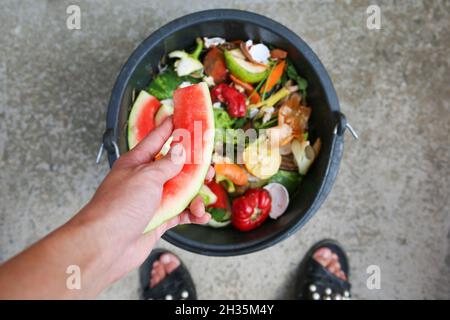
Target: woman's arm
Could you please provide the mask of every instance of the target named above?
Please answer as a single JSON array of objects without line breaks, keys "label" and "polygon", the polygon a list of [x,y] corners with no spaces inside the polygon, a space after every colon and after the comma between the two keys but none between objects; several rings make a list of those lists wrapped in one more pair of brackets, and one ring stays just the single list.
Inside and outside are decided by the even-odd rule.
[{"label": "woman's arm", "polygon": [[[115,281],[141,264],[149,254],[156,242],[166,230],[181,223],[206,223],[211,216],[206,212],[199,196],[192,201],[189,210],[170,220],[153,231],[145,234],[141,234],[159,205],[161,198],[163,184],[180,172],[185,160],[185,153],[181,145],[174,146],[169,154],[159,161],[153,161],[154,157],[171,134],[173,128],[171,119],[167,119],[161,126],[156,129],[131,151],[119,158],[98,189],[91,201],[70,221],[0,267],[0,298],[7,299],[23,298],[28,299],[89,298],[94,297]],[[77,274],[78,267],[80,272],[81,280],[79,289],[73,289]]]}]

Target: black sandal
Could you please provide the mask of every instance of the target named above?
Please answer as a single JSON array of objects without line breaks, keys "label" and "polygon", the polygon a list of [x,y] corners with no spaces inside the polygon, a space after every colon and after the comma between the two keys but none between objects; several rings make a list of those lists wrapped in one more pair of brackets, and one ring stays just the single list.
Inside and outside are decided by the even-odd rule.
[{"label": "black sandal", "polygon": [[141,265],[140,270],[141,298],[145,300],[196,300],[197,296],[194,284],[190,275],[187,269],[178,257],[177,257],[180,261],[180,265],[175,270],[169,274],[159,283],[154,288],[150,288],[150,284],[151,272],[153,267],[153,263],[158,260],[163,253],[172,253],[166,250],[158,249],[154,249],[144,263]]},{"label": "black sandal", "polygon": [[[307,300],[349,300],[351,296],[350,291],[351,286],[348,281],[349,277],[349,266],[348,259],[344,251],[337,241],[327,239],[316,243],[306,254],[300,265],[298,278],[296,288],[296,298]],[[337,254],[341,268],[347,277],[347,281],[341,279],[329,271],[313,258],[314,253],[319,249],[324,247],[330,249],[333,253]]]}]

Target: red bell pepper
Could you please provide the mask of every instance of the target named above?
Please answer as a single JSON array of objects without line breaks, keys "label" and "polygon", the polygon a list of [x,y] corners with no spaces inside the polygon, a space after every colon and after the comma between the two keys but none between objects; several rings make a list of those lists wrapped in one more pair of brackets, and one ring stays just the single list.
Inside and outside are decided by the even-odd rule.
[{"label": "red bell pepper", "polygon": [[217,196],[216,202],[206,207],[206,211],[210,213],[212,217],[212,219],[218,222],[225,222],[230,220],[231,213],[229,205],[229,200],[228,195],[224,188],[221,184],[214,182],[216,181],[210,181],[207,185],[212,192]]},{"label": "red bell pepper", "polygon": [[267,218],[271,210],[271,198],[269,193],[267,190],[260,188],[248,189],[244,195],[234,200],[232,206],[232,225],[236,228],[242,231],[248,231],[256,228],[262,224]]},{"label": "red bell pepper", "polygon": [[245,95],[241,93],[236,89],[226,84],[222,83],[215,87],[211,90],[211,94],[214,101],[218,101],[227,104],[227,111],[229,115],[235,118],[245,117],[247,111],[246,100]]},{"label": "red bell pepper", "polygon": [[208,206],[208,208],[219,208],[228,209],[228,197],[227,193],[221,184],[214,182],[216,181],[212,181],[207,184],[207,185],[212,192],[217,196],[217,201],[214,203]]}]

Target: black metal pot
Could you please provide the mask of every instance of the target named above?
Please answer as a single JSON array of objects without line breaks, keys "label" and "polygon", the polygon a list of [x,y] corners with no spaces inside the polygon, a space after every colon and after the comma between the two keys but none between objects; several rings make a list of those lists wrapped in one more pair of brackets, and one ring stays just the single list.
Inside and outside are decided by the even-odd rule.
[{"label": "black metal pot", "polygon": [[300,37],[282,25],[266,17],[253,13],[236,10],[219,9],[199,12],[174,20],[157,30],[139,45],[122,68],[113,89],[107,112],[107,128],[103,141],[111,166],[116,159],[118,154],[127,152],[127,137],[126,124],[131,105],[131,99],[133,88],[137,92],[146,87],[157,70],[158,63],[163,56],[174,50],[192,46],[195,38],[219,36],[228,39],[247,39],[260,40],[286,50],[302,76],[308,80],[308,100],[313,109],[312,117],[310,122],[314,135],[321,137],[323,145],[319,156],[302,183],[299,195],[293,198],[286,213],[276,221],[270,219],[257,229],[246,233],[229,228],[217,229],[193,225],[183,225],[167,232],[163,238],[173,244],[186,250],[207,255],[220,256],[233,256],[257,251],[271,246],[288,237],[301,228],[315,213],[328,195],[336,177],[343,150],[343,135],[346,125],[345,117],[340,113],[338,98],[326,70],[316,55]]}]

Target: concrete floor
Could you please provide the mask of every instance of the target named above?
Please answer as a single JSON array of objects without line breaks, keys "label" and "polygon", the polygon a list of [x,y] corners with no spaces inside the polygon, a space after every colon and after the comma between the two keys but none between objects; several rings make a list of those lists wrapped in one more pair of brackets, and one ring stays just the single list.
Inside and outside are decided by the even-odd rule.
[{"label": "concrete floor", "polygon": [[[290,298],[296,266],[310,245],[324,237],[337,239],[346,247],[351,261],[354,297],[363,299],[450,298],[449,204],[450,176],[450,1],[244,1],[189,1],[189,6],[181,1],[141,1],[109,1],[107,7],[103,1],[3,0],[0,15],[2,30],[0,37],[0,261],[4,261],[64,222],[86,203],[108,170],[106,161],[97,167],[94,161],[104,127],[105,108],[117,73],[131,51],[150,33],[167,22],[186,13],[216,7],[248,9],[276,19],[296,32],[307,41],[322,60],[335,84],[343,111],[360,134],[360,142],[346,137],[346,149],[339,176],[331,194],[317,214],[301,231],[282,243],[265,251],[235,258],[209,258],[179,250],[162,241],[159,245],[172,249],[181,256],[192,272],[200,298],[236,299],[243,298]],[[137,275],[132,273],[102,294],[101,298],[137,299]],[[380,4],[382,15],[382,30],[370,32],[366,27],[366,7],[373,2]],[[82,11],[82,29],[74,32],[66,28],[66,6],[78,2]],[[366,285],[368,265],[378,265],[381,270],[381,290],[369,290]]]}]

